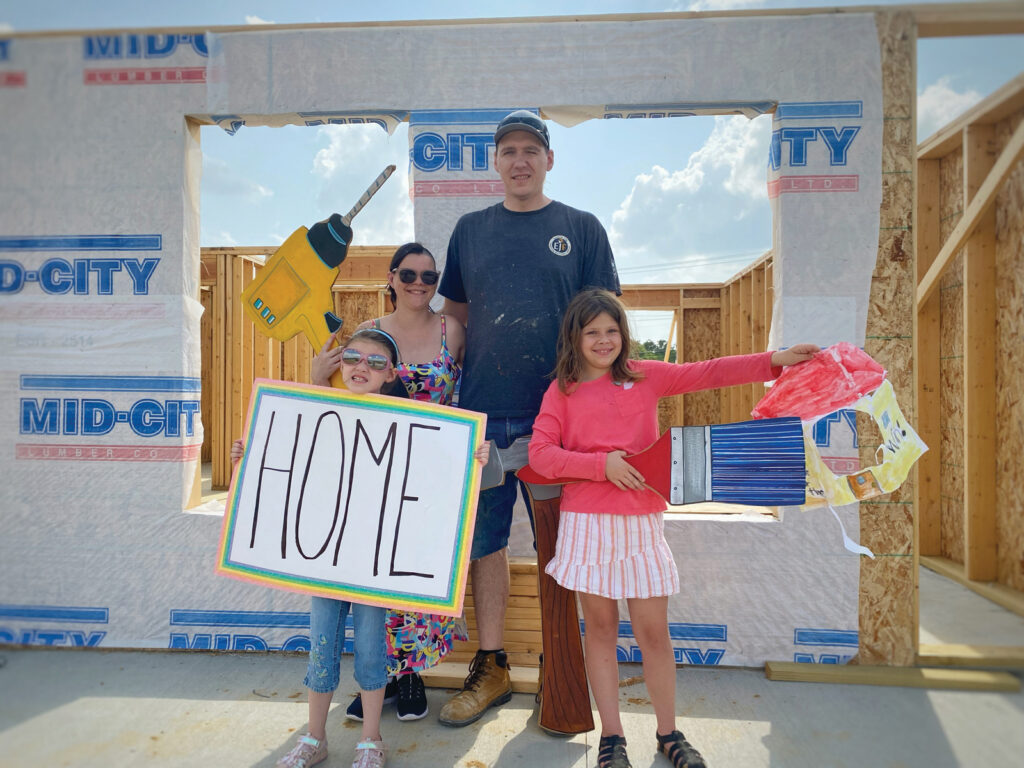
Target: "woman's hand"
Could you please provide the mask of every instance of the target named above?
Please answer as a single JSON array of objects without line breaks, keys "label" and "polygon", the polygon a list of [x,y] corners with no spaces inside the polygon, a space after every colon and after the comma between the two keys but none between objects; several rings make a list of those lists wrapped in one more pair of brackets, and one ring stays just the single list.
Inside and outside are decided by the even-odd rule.
[{"label": "woman's hand", "polygon": [[339,328],[326,341],[318,354],[314,356],[311,366],[311,380],[314,385],[330,387],[330,379],[333,374],[340,369],[342,349],[340,345],[331,346],[336,342],[343,329]]},{"label": "woman's hand", "polygon": [[243,454],[244,443],[242,439],[237,439],[231,443],[230,456],[232,465],[236,464],[239,461]]},{"label": "woman's hand", "polygon": [[605,467],[606,479],[610,481],[618,488],[622,490],[640,490],[644,488],[644,478],[640,472],[624,460],[626,452],[621,450],[609,452],[606,456]]},{"label": "woman's hand", "polygon": [[781,367],[793,365],[810,360],[815,354],[821,351],[818,345],[806,343],[800,343],[792,346],[785,350],[774,352],[771,357],[771,365],[774,367]]},{"label": "woman's hand", "polygon": [[474,458],[483,466],[487,465],[489,458],[490,448],[488,442],[484,442],[475,449],[474,454]]}]

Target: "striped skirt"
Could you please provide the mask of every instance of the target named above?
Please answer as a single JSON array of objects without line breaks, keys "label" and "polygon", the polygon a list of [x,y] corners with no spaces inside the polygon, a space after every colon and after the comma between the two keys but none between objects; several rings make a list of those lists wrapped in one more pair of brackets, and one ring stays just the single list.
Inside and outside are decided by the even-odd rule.
[{"label": "striped skirt", "polygon": [[628,598],[644,598],[670,595],[679,592],[679,578],[675,563],[664,535],[663,512],[646,515],[625,515],[580,513],[563,510],[561,513],[555,554],[545,569],[561,586],[573,590],[615,599]]}]

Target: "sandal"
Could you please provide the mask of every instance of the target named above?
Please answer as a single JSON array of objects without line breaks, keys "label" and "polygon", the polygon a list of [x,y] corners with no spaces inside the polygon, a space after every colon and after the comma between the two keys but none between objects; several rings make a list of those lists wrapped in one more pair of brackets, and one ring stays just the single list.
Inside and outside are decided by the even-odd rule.
[{"label": "sandal", "polygon": [[382,740],[367,740],[361,741],[357,744],[356,749],[355,758],[352,764],[352,768],[384,768],[385,764],[385,746]]},{"label": "sandal", "polygon": [[657,750],[669,758],[674,768],[706,768],[706,764],[700,753],[690,744],[679,730],[675,730],[671,733],[666,735],[657,734]]},{"label": "sandal", "polygon": [[619,735],[611,735],[600,738],[597,762],[598,768],[632,768],[626,750],[626,739]]},{"label": "sandal", "polygon": [[308,768],[321,762],[326,759],[328,754],[326,738],[318,740],[307,733],[299,737],[295,747],[280,759],[276,764],[277,768]]}]

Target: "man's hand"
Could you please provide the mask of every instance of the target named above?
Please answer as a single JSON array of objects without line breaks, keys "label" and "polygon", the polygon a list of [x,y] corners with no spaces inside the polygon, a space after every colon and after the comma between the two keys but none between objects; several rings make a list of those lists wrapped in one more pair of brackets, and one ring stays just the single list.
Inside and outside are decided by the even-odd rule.
[{"label": "man's hand", "polygon": [[621,490],[641,490],[644,486],[644,479],[641,473],[624,460],[626,452],[621,450],[609,452],[606,456],[605,467],[606,479],[610,481]]},{"label": "man's hand", "polygon": [[474,458],[483,466],[487,466],[489,459],[490,447],[488,441],[480,444],[474,452]]}]

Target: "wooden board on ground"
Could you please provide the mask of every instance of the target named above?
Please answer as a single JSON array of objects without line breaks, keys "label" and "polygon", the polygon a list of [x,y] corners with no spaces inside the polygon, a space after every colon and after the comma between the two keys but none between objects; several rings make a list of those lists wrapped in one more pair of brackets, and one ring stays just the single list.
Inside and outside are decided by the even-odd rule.
[{"label": "wooden board on ground", "polygon": [[[460,664],[467,672],[463,675],[468,674],[468,666],[475,656],[478,646],[475,642],[469,643],[462,643],[456,642],[453,649],[445,658],[445,663],[450,662]],[[527,652],[507,651],[508,661],[512,667],[539,668],[540,664],[540,654]]]},{"label": "wooden board on ground", "polygon": [[920,666],[958,667],[1006,669],[1024,669],[1024,646],[1006,646],[959,644],[920,644],[917,659]]},{"label": "wooden board on ground", "polygon": [[786,681],[874,685],[940,689],[1016,692],[1021,688],[1021,680],[1011,673],[982,670],[952,669],[934,669],[910,667],[837,665],[788,662],[767,662],[765,666],[766,676],[769,680]]},{"label": "wooden board on ground", "polygon": [[[421,676],[425,685],[432,688],[440,688],[461,689],[468,672],[466,664],[459,661],[445,661],[432,668],[422,671]],[[525,667],[512,664],[510,671],[513,692],[536,694],[539,688],[538,669],[534,667]]]}]

